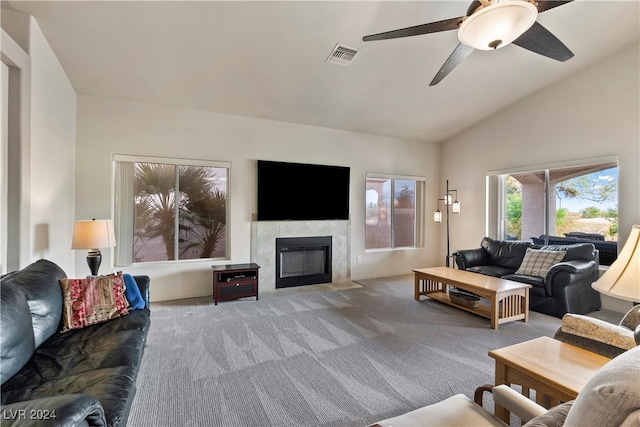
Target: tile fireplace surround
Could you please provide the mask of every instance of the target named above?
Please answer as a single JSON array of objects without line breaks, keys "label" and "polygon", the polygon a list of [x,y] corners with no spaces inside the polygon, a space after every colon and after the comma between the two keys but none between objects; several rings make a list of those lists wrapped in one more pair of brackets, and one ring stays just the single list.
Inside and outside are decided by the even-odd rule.
[{"label": "tile fireplace surround", "polygon": [[276,259],[276,238],[291,237],[301,237],[332,236],[332,283],[340,283],[350,280],[350,261],[349,257],[350,231],[348,220],[330,221],[253,221],[251,225],[251,261],[260,265],[259,278],[260,291],[275,291]]}]

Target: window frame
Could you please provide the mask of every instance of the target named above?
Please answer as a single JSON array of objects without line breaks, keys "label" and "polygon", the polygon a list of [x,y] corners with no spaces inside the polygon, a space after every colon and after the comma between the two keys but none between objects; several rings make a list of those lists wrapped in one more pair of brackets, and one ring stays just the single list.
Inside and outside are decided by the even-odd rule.
[{"label": "window frame", "polygon": [[[148,264],[198,262],[226,261],[230,260],[230,208],[231,162],[223,161],[177,158],[137,155],[116,154],[112,155],[114,195],[113,199],[114,219],[114,228],[116,236],[116,246],[114,250],[114,266],[119,267],[136,266]],[[134,164],[139,163],[148,163],[172,165],[178,168],[185,166],[209,167],[226,169],[225,202],[225,255],[222,257],[163,260],[135,262],[133,254],[134,241],[133,228],[133,205],[134,187],[133,167],[127,173],[118,165],[122,163]],[[176,228],[180,219],[176,216]],[[130,201],[125,203],[124,198]]]},{"label": "window frame", "polygon": [[[390,174],[367,172],[365,175],[365,201],[364,224],[365,228],[364,237],[364,244],[365,252],[374,252],[421,249],[425,248],[425,239],[424,235],[425,225],[425,206],[424,202],[425,198],[426,177],[418,176]],[[366,215],[366,198],[367,184],[369,179],[382,179],[391,181],[391,190],[392,200],[395,200],[396,181],[415,181],[415,204],[414,237],[414,246],[394,246],[395,240],[395,208],[393,203],[389,203],[391,208],[388,214],[391,222],[390,240],[391,244],[389,247],[371,248],[367,248]]]}]

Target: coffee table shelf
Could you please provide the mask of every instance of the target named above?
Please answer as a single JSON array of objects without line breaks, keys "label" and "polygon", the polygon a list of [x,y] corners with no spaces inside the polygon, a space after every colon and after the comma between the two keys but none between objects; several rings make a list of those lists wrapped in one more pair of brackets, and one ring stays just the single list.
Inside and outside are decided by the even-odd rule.
[{"label": "coffee table shelf", "polygon": [[[413,270],[415,275],[414,299],[419,300],[422,295],[427,296],[435,300],[478,315],[490,319],[492,329],[498,329],[499,324],[520,320],[527,323],[529,315],[529,289],[531,285],[446,267],[433,267]],[[451,287],[459,288],[474,293],[482,298],[480,305],[476,307],[465,306],[452,302],[448,293]]]}]

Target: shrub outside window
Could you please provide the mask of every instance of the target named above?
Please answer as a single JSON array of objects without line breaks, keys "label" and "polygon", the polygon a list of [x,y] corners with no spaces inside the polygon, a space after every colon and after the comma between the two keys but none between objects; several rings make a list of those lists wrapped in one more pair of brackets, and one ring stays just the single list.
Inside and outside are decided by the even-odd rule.
[{"label": "shrub outside window", "polygon": [[603,158],[591,161],[559,164],[519,170],[506,170],[492,175],[497,177],[497,208],[498,220],[497,234],[499,238],[530,241],[536,244],[567,244],[585,242],[591,242],[600,251],[600,264],[610,265],[617,256],[618,214],[618,168],[616,159]]},{"label": "shrub outside window", "polygon": [[116,173],[116,205],[115,225],[117,236],[116,265],[121,266],[144,262],[204,259],[227,259],[227,221],[228,205],[227,201],[229,168],[228,162],[213,162],[116,155],[115,159]]}]

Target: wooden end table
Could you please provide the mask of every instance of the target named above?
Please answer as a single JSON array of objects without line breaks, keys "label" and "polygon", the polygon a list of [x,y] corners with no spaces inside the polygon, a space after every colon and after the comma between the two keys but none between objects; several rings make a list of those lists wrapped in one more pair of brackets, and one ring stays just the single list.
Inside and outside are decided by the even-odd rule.
[{"label": "wooden end table", "polygon": [[[541,337],[535,339],[495,350],[488,351],[489,356],[495,359],[495,385],[504,384],[508,385],[515,384],[522,386],[522,394],[529,398],[531,389],[536,390],[536,402],[542,406],[550,408],[559,404],[576,398],[580,391],[596,372],[611,359],[549,337]],[[494,414],[508,424],[510,415],[508,410],[496,404]]]},{"label": "wooden end table", "polygon": [[[476,273],[444,267],[436,267],[432,268],[415,269],[414,299],[419,300],[420,296],[424,295],[441,302],[490,319],[492,329],[498,329],[498,324],[519,320],[527,323],[529,315],[529,289],[531,285]],[[469,307],[457,304],[451,301],[448,292],[450,287],[456,287],[476,294],[488,301],[490,306],[482,305],[475,307]]]}]

